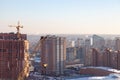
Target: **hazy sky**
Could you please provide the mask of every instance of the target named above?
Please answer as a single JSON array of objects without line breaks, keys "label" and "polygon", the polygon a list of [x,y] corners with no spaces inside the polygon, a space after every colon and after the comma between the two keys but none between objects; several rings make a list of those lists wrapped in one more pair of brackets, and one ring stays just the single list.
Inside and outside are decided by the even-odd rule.
[{"label": "hazy sky", "polygon": [[17,31],[15,30],[17,29],[8,27],[8,25],[16,25],[18,20],[19,20],[24,27],[24,28],[20,30],[24,33],[28,33],[35,34],[42,33],[47,34],[45,33],[64,34],[94,34],[92,33],[99,34],[120,34],[120,0],[0,0],[0,32],[6,32]]}]

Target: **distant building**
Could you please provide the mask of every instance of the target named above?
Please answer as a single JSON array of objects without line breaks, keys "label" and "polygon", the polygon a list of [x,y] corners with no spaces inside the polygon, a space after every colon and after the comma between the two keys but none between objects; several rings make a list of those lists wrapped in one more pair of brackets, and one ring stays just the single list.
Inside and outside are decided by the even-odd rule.
[{"label": "distant building", "polygon": [[92,37],[93,41],[93,46],[92,44],[93,48],[96,48],[100,50],[103,50],[105,45],[105,41],[104,38],[101,37],[97,35],[93,35],[93,39]]},{"label": "distant building", "polygon": [[[66,53],[66,39],[64,37],[50,36],[43,36],[45,37],[41,37],[41,62],[40,64],[41,68],[41,72],[42,74],[57,75],[63,74],[64,69],[65,67]],[[46,64],[48,66],[43,66]]]},{"label": "distant building", "polygon": [[91,40],[92,39],[88,38],[86,39],[85,40],[85,46],[90,48],[91,46]]},{"label": "distant building", "polygon": [[92,49],[91,48],[87,48],[85,47],[84,60],[84,66],[90,66],[92,63],[92,56],[93,58],[92,53]]},{"label": "distant building", "polygon": [[27,40],[26,39],[26,35],[24,34],[25,35],[21,34],[24,36],[21,36],[21,40],[19,40],[16,38],[16,34],[12,33],[0,33],[0,80],[21,80],[28,76],[29,72],[29,61],[28,63],[29,57],[28,53],[29,45],[29,44]]},{"label": "distant building", "polygon": [[68,47],[70,48],[66,48],[66,61],[71,62],[75,60],[76,58],[76,48],[74,47]]},{"label": "distant building", "polygon": [[85,45],[85,43],[84,39],[80,38],[78,38],[75,42],[75,47],[80,47]]},{"label": "distant building", "polygon": [[115,50],[120,50],[120,37],[116,37],[115,42]]},{"label": "distant building", "polygon": [[100,52],[96,49],[93,48],[92,51],[92,66],[103,66],[103,52],[102,54],[100,50]]},{"label": "distant building", "polygon": [[86,66],[91,65],[91,59],[92,61],[91,54],[92,56],[91,51],[91,39],[90,38],[86,38],[85,40],[84,53],[84,65]]},{"label": "distant building", "polygon": [[79,64],[77,63],[82,64],[84,63],[84,58],[85,48],[83,47],[70,47],[66,49],[66,63],[69,64]]},{"label": "distant building", "polygon": [[67,40],[66,46],[67,48],[71,47],[75,47],[75,41],[73,40]]},{"label": "distant building", "polygon": [[85,57],[85,47],[76,47],[76,59],[79,59],[80,60],[80,64],[83,64],[85,59],[84,55]]},{"label": "distant building", "polygon": [[114,40],[110,39],[106,39],[105,43],[105,47],[108,48],[115,50],[114,49],[114,45],[115,47]]},{"label": "distant building", "polygon": [[100,51],[94,48],[92,50],[92,57],[91,55],[92,61],[90,66],[100,66],[109,67],[117,69],[120,69],[120,51],[114,51],[108,48],[103,51]]}]

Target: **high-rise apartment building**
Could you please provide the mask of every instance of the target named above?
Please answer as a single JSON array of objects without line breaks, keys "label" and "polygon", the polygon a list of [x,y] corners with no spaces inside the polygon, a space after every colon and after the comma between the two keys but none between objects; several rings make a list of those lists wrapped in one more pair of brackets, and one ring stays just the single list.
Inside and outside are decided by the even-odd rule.
[{"label": "high-rise apartment building", "polygon": [[41,73],[44,74],[58,75],[63,74],[64,69],[65,67],[66,53],[66,39],[63,37],[49,36],[44,36],[46,37],[41,37],[41,64],[40,62],[41,68]]},{"label": "high-rise apartment building", "polygon": [[86,38],[85,40],[84,53],[84,64],[85,66],[89,66],[91,62],[91,38]]},{"label": "high-rise apartment building", "polygon": [[105,45],[105,41],[104,38],[101,37],[97,35],[93,35],[93,39],[92,37],[93,43],[93,48],[96,48],[100,50],[103,50]]},{"label": "high-rise apartment building", "polygon": [[115,51],[108,48],[107,47],[104,51],[100,51],[94,48],[92,50],[92,54],[91,59],[92,57],[91,65],[89,66],[98,66],[109,67],[117,69],[120,69],[120,51]]},{"label": "high-rise apartment building", "polygon": [[75,60],[76,58],[76,47],[68,47],[70,48],[66,48],[66,60],[67,62],[71,62]]},{"label": "high-rise apartment building", "polygon": [[113,49],[114,51],[115,46],[114,48],[115,44],[115,40],[111,39],[106,39],[105,42],[105,47],[108,48]]},{"label": "high-rise apartment building", "polygon": [[29,72],[29,63],[28,61],[29,57],[28,52],[29,44],[27,40],[26,39],[26,35],[24,34],[20,35],[22,36],[20,41],[19,39],[18,41],[16,34],[12,33],[0,33],[0,80],[23,80],[24,78],[28,76]]},{"label": "high-rise apartment building", "polygon": [[76,47],[80,47],[85,45],[85,42],[83,38],[77,38],[76,42],[75,40],[75,45]]},{"label": "high-rise apartment building", "polygon": [[115,50],[120,50],[120,37],[116,37],[115,42]]}]

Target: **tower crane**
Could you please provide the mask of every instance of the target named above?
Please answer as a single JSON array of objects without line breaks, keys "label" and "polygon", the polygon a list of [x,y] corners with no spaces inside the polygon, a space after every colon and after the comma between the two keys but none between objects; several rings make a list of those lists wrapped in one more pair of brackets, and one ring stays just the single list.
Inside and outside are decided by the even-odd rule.
[{"label": "tower crane", "polygon": [[36,53],[39,49],[40,51],[41,45],[41,41],[39,40],[36,44],[33,50],[32,55],[34,58],[36,55]]},{"label": "tower crane", "polygon": [[11,27],[16,27],[17,31],[17,38],[20,39],[20,28],[23,28],[23,26],[21,26],[19,20],[18,23],[16,26],[10,25],[8,26]]},{"label": "tower crane", "polygon": [[[41,37],[35,46],[33,50],[32,55],[34,58],[36,55],[36,53],[39,49],[41,51],[42,40],[43,41],[44,41],[44,37],[42,35]],[[41,54],[40,55],[41,57]]]}]

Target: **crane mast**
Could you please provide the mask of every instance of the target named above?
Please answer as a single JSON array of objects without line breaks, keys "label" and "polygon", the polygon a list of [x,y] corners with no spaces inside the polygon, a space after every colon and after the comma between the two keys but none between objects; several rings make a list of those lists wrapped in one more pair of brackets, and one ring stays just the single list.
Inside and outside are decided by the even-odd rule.
[{"label": "crane mast", "polygon": [[10,25],[8,26],[11,27],[16,27],[17,31],[17,38],[20,39],[20,28],[23,28],[23,26],[21,26],[19,20],[18,23],[16,26]]}]

